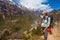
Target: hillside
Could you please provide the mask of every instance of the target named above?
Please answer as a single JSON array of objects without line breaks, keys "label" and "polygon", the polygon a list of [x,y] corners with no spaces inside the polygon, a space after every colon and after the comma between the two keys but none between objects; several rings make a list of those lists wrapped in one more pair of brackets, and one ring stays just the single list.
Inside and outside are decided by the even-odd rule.
[{"label": "hillside", "polygon": [[[38,19],[38,18],[41,12],[35,12],[27,9],[27,8],[23,7],[22,6],[18,7],[18,6],[7,0],[0,0],[0,38],[2,34],[3,37],[2,37],[2,39],[5,38],[5,36],[4,36],[6,34],[5,31],[8,31],[9,32],[9,35],[7,36],[6,37],[8,37],[9,36],[10,38],[21,38],[21,36],[25,30],[29,30],[31,28],[31,25],[35,20]],[[49,15],[52,15],[54,17],[54,23],[55,21],[60,21],[60,10],[54,10],[50,12]],[[3,34],[4,34],[4,35]],[[15,36],[14,36],[15,35]]]},{"label": "hillside", "polygon": [[34,12],[33,11],[29,11],[27,8],[20,6],[19,8],[18,6],[13,4],[12,2],[5,0],[2,1],[0,0],[0,15],[1,15],[3,19],[11,19],[15,16],[22,16],[20,15],[25,16],[30,16],[31,18],[31,14],[32,16]]},{"label": "hillside", "polygon": [[[18,6],[13,4],[13,3],[10,2],[10,1],[7,1],[7,0],[0,0],[0,31],[1,33],[0,33],[0,40],[2,36],[3,39],[2,40],[4,39],[5,40],[4,38],[5,38],[4,34],[5,34],[5,32],[7,29],[8,33],[9,33],[10,39],[12,37],[12,35],[17,35],[17,36],[13,36],[13,38],[16,38],[17,37],[18,38],[19,37],[19,39],[24,31],[27,30],[31,28],[31,25],[36,18],[36,17],[33,11],[30,11],[27,8],[23,7],[20,8]],[[16,32],[17,34],[15,34]],[[6,37],[8,37],[6,36]],[[23,8],[24,8],[24,9]]]},{"label": "hillside", "polygon": [[51,14],[54,18],[54,21],[60,21],[60,9],[56,10],[54,10],[50,12],[50,16]]}]

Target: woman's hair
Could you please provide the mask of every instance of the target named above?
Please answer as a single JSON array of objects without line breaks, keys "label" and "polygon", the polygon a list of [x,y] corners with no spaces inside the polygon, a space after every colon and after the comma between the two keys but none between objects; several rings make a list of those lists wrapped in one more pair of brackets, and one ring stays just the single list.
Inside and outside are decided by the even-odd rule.
[{"label": "woman's hair", "polygon": [[44,14],[48,15],[46,11],[44,11],[43,10],[42,15]]},{"label": "woman's hair", "polygon": [[48,15],[47,12],[46,15]]}]

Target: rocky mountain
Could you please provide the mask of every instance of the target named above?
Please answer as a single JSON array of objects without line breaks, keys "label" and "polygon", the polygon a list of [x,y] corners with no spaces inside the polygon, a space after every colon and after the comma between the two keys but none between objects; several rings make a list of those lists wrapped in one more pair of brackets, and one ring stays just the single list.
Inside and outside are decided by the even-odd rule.
[{"label": "rocky mountain", "polygon": [[[12,16],[25,16],[30,17],[28,16],[32,17],[34,15],[39,15],[40,12],[36,11],[38,12],[36,12],[29,10],[21,5],[19,7],[12,2],[11,2],[8,0],[0,0],[0,14],[3,19],[7,19],[5,18],[10,19],[14,17]],[[49,15],[53,15],[54,17],[55,22],[56,20],[60,20],[59,17],[60,19],[60,9],[58,10],[54,10],[49,13]]]},{"label": "rocky mountain", "polygon": [[22,16],[20,15],[25,16],[31,16],[29,15],[34,13],[34,12],[27,9],[27,8],[20,6],[19,7],[13,3],[7,0],[0,0],[0,14],[4,20],[5,18],[10,19],[14,16]]}]

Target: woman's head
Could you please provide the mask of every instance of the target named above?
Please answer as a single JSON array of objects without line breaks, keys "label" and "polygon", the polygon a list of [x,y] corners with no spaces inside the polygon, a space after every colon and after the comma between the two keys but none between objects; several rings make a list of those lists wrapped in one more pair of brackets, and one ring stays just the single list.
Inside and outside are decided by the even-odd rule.
[{"label": "woman's head", "polygon": [[47,16],[47,12],[45,11],[43,11],[42,14],[43,16]]}]

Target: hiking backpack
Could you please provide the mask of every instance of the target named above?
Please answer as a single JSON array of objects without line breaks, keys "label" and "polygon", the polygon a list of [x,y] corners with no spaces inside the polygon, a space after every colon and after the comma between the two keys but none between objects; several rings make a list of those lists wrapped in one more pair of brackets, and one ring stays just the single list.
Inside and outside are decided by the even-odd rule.
[{"label": "hiking backpack", "polygon": [[51,15],[47,17],[50,17],[50,27],[54,28],[53,27],[53,16]]}]

